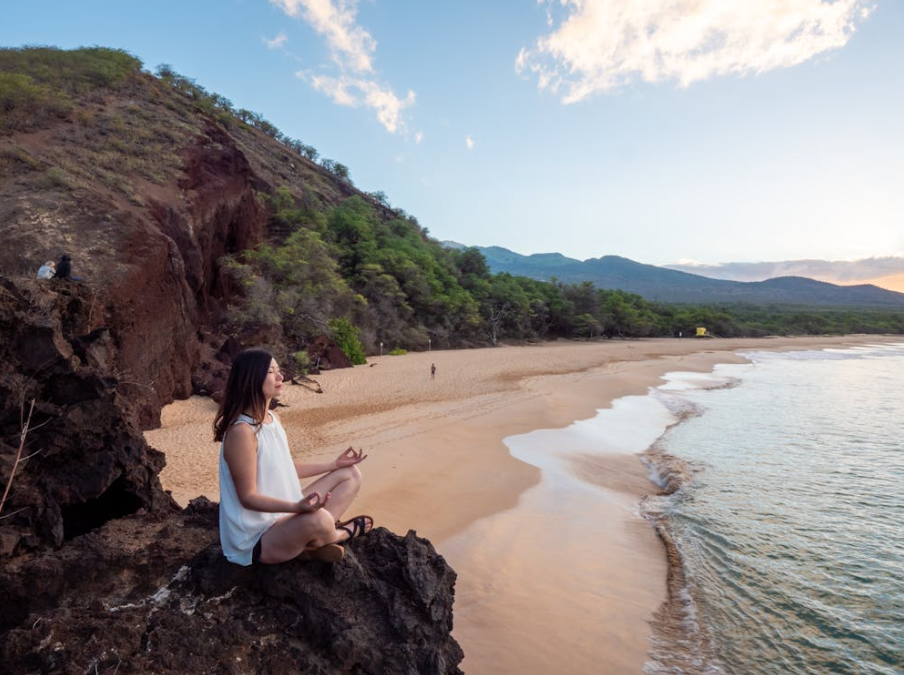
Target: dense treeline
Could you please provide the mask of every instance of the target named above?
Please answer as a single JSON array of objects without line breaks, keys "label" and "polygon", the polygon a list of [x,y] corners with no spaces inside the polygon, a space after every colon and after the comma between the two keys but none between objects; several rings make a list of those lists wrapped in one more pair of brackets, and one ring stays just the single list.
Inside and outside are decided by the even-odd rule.
[{"label": "dense treeline", "polygon": [[244,300],[231,311],[230,322],[280,324],[288,343],[301,346],[313,335],[329,331],[330,321],[345,317],[358,329],[361,342],[367,350],[374,351],[382,341],[388,348],[420,349],[432,345],[453,346],[479,341],[482,323],[479,304],[460,282],[461,274],[452,256],[409,219],[380,221],[373,206],[357,196],[323,213],[301,206],[293,209],[286,203],[293,199],[288,191],[280,190],[270,201],[274,217],[295,229],[281,246],[265,245],[223,263],[246,290]]},{"label": "dense treeline", "polygon": [[409,217],[382,222],[371,204],[356,196],[323,213],[295,203],[288,190],[279,190],[269,201],[274,218],[295,230],[281,246],[265,245],[224,262],[246,289],[245,299],[231,311],[230,322],[279,324],[288,343],[301,347],[314,334],[330,331],[330,322],[341,317],[357,328],[365,350],[374,353],[382,342],[387,350],[494,344],[503,339],[597,338],[693,335],[699,325],[720,337],[840,333],[904,333],[904,311],[737,306],[717,307],[663,305],[623,291],[598,289],[588,282],[575,284],[539,281],[506,273],[491,274],[482,254],[477,249],[446,250]]}]

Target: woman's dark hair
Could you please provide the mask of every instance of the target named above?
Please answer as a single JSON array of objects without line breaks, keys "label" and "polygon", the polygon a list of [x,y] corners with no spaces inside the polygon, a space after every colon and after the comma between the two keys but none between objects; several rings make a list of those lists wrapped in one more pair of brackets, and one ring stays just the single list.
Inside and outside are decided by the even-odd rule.
[{"label": "woman's dark hair", "polygon": [[247,410],[258,424],[262,423],[267,413],[266,402],[262,388],[273,359],[272,354],[264,349],[255,348],[245,350],[238,354],[234,360],[228,378],[225,393],[214,421],[214,441],[222,441],[227,431],[241,414]]}]

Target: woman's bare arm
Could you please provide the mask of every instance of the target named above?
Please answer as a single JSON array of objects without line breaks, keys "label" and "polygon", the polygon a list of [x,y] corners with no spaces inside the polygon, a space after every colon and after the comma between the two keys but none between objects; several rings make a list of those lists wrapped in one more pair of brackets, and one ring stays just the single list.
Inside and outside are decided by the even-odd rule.
[{"label": "woman's bare arm", "polygon": [[311,463],[297,462],[296,460],[295,464],[296,472],[299,479],[307,478],[331,472],[337,469],[336,462],[322,463]]},{"label": "woman's bare arm", "polygon": [[228,430],[224,443],[224,456],[233,480],[240,503],[247,509],[262,512],[280,512],[297,513],[314,511],[326,504],[329,498],[328,494],[321,502],[320,496],[315,493],[307,496],[299,502],[290,502],[258,493],[256,481],[257,457],[257,440],[252,428],[246,424],[236,424]]},{"label": "woman's bare arm", "polygon": [[349,466],[359,463],[367,457],[361,450],[356,451],[350,446],[334,460],[328,463],[311,463],[295,462],[296,472],[299,478],[306,478],[327,473]]}]

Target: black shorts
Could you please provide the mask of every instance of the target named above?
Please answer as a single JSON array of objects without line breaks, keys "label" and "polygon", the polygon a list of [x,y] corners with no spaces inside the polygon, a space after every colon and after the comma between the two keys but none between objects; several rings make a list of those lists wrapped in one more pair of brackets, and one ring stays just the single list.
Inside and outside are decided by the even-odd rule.
[{"label": "black shorts", "polygon": [[262,552],[262,537],[255,545],[252,552],[252,565],[259,564]]}]

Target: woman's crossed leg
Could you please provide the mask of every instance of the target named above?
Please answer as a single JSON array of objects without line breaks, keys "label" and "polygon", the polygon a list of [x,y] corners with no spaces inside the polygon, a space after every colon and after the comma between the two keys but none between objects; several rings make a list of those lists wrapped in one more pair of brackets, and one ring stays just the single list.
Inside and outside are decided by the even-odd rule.
[{"label": "woman's crossed leg", "polygon": [[295,558],[304,551],[316,549],[332,544],[338,544],[348,539],[347,530],[337,528],[338,521],[348,508],[361,488],[361,473],[357,466],[349,466],[330,472],[304,488],[304,492],[309,495],[316,492],[323,496],[330,494],[327,506],[316,511],[286,516],[275,522],[261,538],[261,562],[267,564],[275,564]]}]

